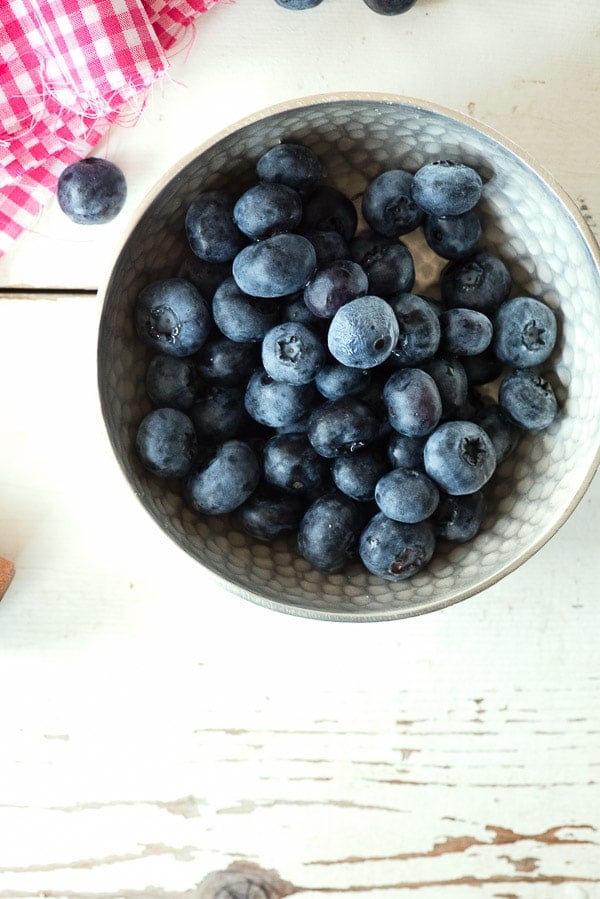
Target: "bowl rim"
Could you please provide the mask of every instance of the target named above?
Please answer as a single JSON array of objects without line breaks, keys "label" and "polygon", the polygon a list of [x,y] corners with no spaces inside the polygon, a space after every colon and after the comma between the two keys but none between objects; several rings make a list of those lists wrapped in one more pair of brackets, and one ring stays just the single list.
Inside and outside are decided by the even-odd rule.
[{"label": "bowl rim", "polygon": [[[131,235],[153,202],[176,175],[196,158],[239,130],[267,118],[298,109],[344,102],[386,104],[431,112],[455,120],[492,140],[515,156],[546,184],[573,220],[600,275],[600,247],[596,237],[575,201],[549,171],[527,150],[492,127],[467,114],[436,102],[400,94],[366,91],[341,91],[307,95],[271,104],[241,118],[221,129],[187,152],[174,162],[141,199],[128,218],[111,249],[97,290],[97,334],[99,338],[103,310],[113,270]],[[406,619],[441,610],[487,590],[528,561],[555,535],[571,516],[587,491],[600,465],[600,438],[594,456],[578,487],[560,516],[542,535],[517,558],[486,578],[446,599],[386,610],[338,612],[310,608],[281,599],[274,600],[249,590],[220,575],[199,560],[195,560],[213,581],[229,592],[265,608],[285,614],[317,620],[351,623],[370,623]],[[144,509],[162,530],[161,522],[132,486],[108,428],[107,415],[100,380],[100,354],[98,345],[96,355],[96,381],[104,425],[121,475]],[[190,555],[179,542],[171,539],[180,551]]]}]

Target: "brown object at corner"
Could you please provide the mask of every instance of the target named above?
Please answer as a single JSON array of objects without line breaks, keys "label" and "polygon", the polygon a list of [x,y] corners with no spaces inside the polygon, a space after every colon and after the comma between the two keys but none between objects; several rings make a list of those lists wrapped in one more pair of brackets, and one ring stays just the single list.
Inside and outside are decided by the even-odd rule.
[{"label": "brown object at corner", "polygon": [[4,558],[0,558],[0,601],[3,598],[15,574],[15,568],[12,562]]}]

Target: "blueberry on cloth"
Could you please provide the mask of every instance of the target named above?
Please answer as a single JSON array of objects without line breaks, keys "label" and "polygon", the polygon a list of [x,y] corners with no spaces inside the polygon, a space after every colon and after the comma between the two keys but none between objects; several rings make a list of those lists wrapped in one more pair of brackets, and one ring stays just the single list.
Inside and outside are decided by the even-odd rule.
[{"label": "blueberry on cloth", "polygon": [[114,219],[122,209],[126,199],[127,187],[124,175],[120,168],[113,163],[96,157],[88,157],[68,165],[60,174],[57,187],[57,198],[60,208],[67,217],[77,224],[104,224]]}]

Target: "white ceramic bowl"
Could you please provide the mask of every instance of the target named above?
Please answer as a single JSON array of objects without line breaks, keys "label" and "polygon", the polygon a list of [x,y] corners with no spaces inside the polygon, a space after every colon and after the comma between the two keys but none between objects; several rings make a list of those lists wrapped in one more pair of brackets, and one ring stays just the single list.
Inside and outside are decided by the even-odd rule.
[{"label": "white ceramic bowl", "polygon": [[[507,140],[473,120],[426,102],[400,97],[359,93],[311,97],[270,108],[235,124],[187,156],[165,175],[138,211],[101,292],[102,307],[98,347],[98,380],[103,414],[114,452],[132,489],[163,532],[236,594],[274,609],[321,619],[361,621],[395,619],[440,609],[483,590],[522,564],[559,529],[582,497],[598,465],[600,452],[600,275],[598,247],[577,208],[553,178]],[[314,149],[324,162],[327,180],[356,199],[358,209],[365,184],[383,169],[399,167],[414,171],[426,161],[455,157],[477,168],[485,181],[482,201],[483,247],[500,256],[511,271],[515,293],[539,297],[558,313],[559,341],[548,367],[553,368],[561,412],[548,430],[524,436],[515,453],[498,468],[489,490],[488,512],[481,532],[471,543],[441,545],[432,562],[412,579],[393,584],[369,575],[358,562],[342,574],[328,575],[314,569],[298,555],[293,539],[266,545],[252,541],[236,526],[235,517],[204,518],[186,508],[176,487],[154,479],[141,468],[132,448],[138,423],[150,407],[143,387],[147,352],[134,334],[132,309],[139,290],[150,280],[174,275],[187,252],[183,223],[186,207],[198,191],[221,185],[239,193],[255,181],[254,166],[261,153],[283,140],[304,143]],[[419,230],[405,239],[414,253],[417,275],[415,292],[434,293],[443,262],[428,249]]]}]

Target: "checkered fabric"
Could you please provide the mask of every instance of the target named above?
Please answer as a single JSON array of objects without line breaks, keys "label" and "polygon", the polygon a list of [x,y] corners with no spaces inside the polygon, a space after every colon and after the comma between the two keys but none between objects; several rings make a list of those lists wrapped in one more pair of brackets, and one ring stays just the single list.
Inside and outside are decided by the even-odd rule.
[{"label": "checkered fabric", "polygon": [[0,0],[0,257],[24,229],[32,226],[44,205],[55,190],[60,173],[66,165],[89,154],[111,125],[128,113],[137,116],[143,107],[145,91],[170,67],[167,53],[199,14],[211,8],[219,0]]}]

